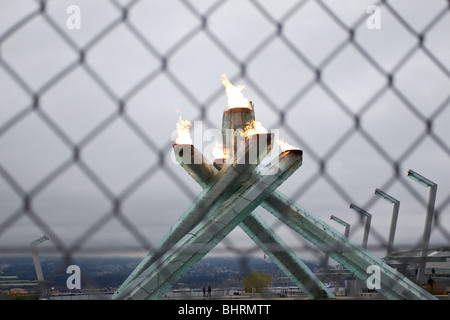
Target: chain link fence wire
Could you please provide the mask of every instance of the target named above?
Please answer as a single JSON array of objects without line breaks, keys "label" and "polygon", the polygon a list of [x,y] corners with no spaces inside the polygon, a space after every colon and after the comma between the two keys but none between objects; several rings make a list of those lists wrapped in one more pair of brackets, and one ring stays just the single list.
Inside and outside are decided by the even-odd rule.
[{"label": "chain link fence wire", "polygon": [[[392,208],[373,194],[377,187],[401,201],[395,244],[396,251],[421,249],[428,190],[406,177],[407,170],[414,169],[439,185],[429,247],[447,246],[450,242],[450,130],[448,125],[450,98],[450,1],[440,0],[426,1],[273,1],[239,0],[217,1],[179,0],[164,1],[124,0],[83,1],[9,0],[1,2],[0,37],[0,249],[3,255],[29,253],[29,243],[44,234],[51,239],[40,248],[42,254],[58,254],[69,260],[80,254],[109,255],[144,255],[157,243],[202,189],[172,160],[173,131],[179,116],[194,123],[194,141],[205,141],[204,131],[220,127],[226,99],[220,76],[225,72],[233,83],[245,85],[244,95],[255,104],[256,119],[269,129],[280,129],[280,136],[304,151],[303,166],[278,189],[337,229],[329,217],[334,215],[350,223],[350,238],[359,243],[364,229],[364,220],[348,208],[352,202],[373,214],[368,249],[382,256],[386,249]],[[324,255],[259,207],[257,211],[302,258],[320,260]],[[263,253],[237,228],[213,252],[217,254],[247,257]],[[368,24],[374,13],[367,10],[373,4],[379,8],[381,29],[370,28]],[[73,11],[67,11],[72,4],[80,9],[80,29],[69,28]]]}]

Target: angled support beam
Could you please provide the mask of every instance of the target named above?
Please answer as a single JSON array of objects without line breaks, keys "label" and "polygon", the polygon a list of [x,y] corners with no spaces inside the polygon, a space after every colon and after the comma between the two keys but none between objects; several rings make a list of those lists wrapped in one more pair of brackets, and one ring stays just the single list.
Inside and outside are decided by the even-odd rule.
[{"label": "angled support beam", "polygon": [[[252,212],[239,226],[278,266],[296,285],[312,299],[329,298],[336,298],[328,289],[314,274],[304,263],[267,224],[260,216]],[[192,160],[188,163],[183,162],[180,158],[177,159],[181,166],[188,172],[190,176],[204,188],[207,186],[207,182],[220,171],[215,167],[205,158],[201,156],[201,152],[193,146],[191,146],[192,152]],[[179,150],[185,146],[174,145],[174,149],[175,155],[179,154]],[[203,163],[194,162],[195,159],[202,159]]]},{"label": "angled support beam", "polygon": [[[312,299],[327,298],[334,298],[334,296],[328,289],[314,274],[276,234],[259,216],[252,212],[239,226],[280,268],[286,275],[290,277],[295,284]],[[174,153],[178,162],[188,173],[202,188],[206,188],[212,177],[218,174],[219,170],[215,167],[203,156],[201,152],[192,145],[174,145]],[[180,156],[186,148],[190,148],[190,160]],[[138,275],[142,273],[145,269],[141,268],[134,272],[135,275],[132,280]]]},{"label": "angled support beam", "polygon": [[273,191],[261,205],[289,227],[346,268],[361,280],[365,282],[368,278],[367,268],[372,265],[379,267],[381,275],[381,288],[377,290],[388,299],[410,299],[437,300],[434,296],[424,290],[408,279],[403,275],[387,265],[377,258],[373,256],[366,250],[354,243],[300,206],[282,194],[277,191]]},{"label": "angled support beam", "polygon": [[337,231],[279,192],[275,191],[262,203],[263,207],[283,222],[318,248],[327,254],[364,282],[371,276],[367,272],[367,268],[372,265],[380,268],[380,280],[381,288],[376,290],[389,299],[436,300],[436,297],[424,290],[400,273],[387,265],[360,246],[356,244]]},{"label": "angled support beam", "polygon": [[267,224],[263,219],[256,214],[251,213],[239,226],[277,265],[307,296],[311,299],[336,298],[320,280],[296,254],[285,243]]},{"label": "angled support beam", "polygon": [[[224,238],[238,225],[257,207],[263,202],[265,198],[290,176],[301,164],[302,151],[297,150],[281,153],[275,164],[263,168],[254,174],[243,184],[239,187],[237,191],[221,204],[214,207],[210,213],[175,245],[169,251],[165,253],[139,276],[128,285],[130,292],[122,291],[121,297],[127,299],[158,299],[196,263],[202,258]],[[274,175],[274,165],[280,169]]]},{"label": "angled support beam", "polygon": [[[190,231],[211,211],[213,207],[224,202],[243,182],[247,180],[262,159],[269,153],[272,148],[273,138],[272,134],[263,134],[251,136],[239,150],[234,162],[229,164],[225,164],[220,172],[208,179],[208,184],[184,212],[156,246],[154,247],[122,284],[112,297],[121,297],[125,287],[134,279],[165,253]],[[178,149],[179,153],[177,157],[181,158],[184,163],[202,163],[202,155],[194,154],[191,149],[191,145],[182,145],[184,148]],[[206,178],[200,174],[199,177]],[[260,148],[261,143],[264,147]]]},{"label": "angled support beam", "polygon": [[[199,173],[199,178],[203,178],[207,180],[207,185],[203,190],[184,212],[156,246],[154,247],[122,284],[112,297],[121,297],[125,287],[144,270],[145,270],[181,239],[205,217],[215,204],[221,204],[249,177],[262,159],[271,151],[273,143],[273,135],[269,134],[261,134],[249,137],[236,153],[234,162],[225,164],[218,174],[212,176],[206,172]],[[181,145],[176,156],[182,163],[201,164],[203,160],[203,154],[194,153],[190,145]]]},{"label": "angled support beam", "polygon": [[[408,279],[373,256],[365,249],[355,244],[338,232],[280,193],[276,192],[276,188],[285,180],[301,165],[302,153],[291,151],[280,154],[280,170],[274,175],[267,175],[265,169],[254,172],[257,164],[271,150],[267,147],[254,153],[244,152],[244,162],[239,162],[241,142],[234,138],[240,138],[233,132],[244,129],[249,121],[254,119],[254,110],[252,104],[240,110],[231,110],[236,107],[232,102],[224,112],[222,127],[223,142],[230,141],[223,150],[229,160],[218,174],[209,175],[208,168],[194,179],[208,184],[157,246],[141,263],[119,289],[113,297],[117,299],[158,299],[196,263],[237,226],[242,223],[243,227],[249,234],[256,233],[252,228],[252,224],[270,233],[269,229],[251,215],[254,209],[261,205],[284,223],[342,265],[361,280],[365,281],[369,278],[368,267],[378,267],[381,274],[381,287],[378,291],[390,299],[436,299],[435,297],[416,285]],[[370,221],[368,218],[366,224],[367,235]],[[429,213],[434,204],[429,201]],[[242,222],[250,217],[248,225]],[[368,244],[366,236],[363,244]],[[262,241],[257,236],[255,242]],[[253,158],[254,162],[245,161]],[[230,85],[224,84],[227,89]]]}]

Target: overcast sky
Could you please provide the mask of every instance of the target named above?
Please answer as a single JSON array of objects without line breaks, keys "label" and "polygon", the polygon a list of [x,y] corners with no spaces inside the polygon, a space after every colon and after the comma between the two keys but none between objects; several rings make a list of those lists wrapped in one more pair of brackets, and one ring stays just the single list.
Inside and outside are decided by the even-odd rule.
[{"label": "overcast sky", "polygon": [[[422,234],[428,190],[405,177],[409,168],[438,183],[439,228],[433,228],[431,245],[448,244],[450,229],[450,126],[449,98],[450,94],[450,13],[447,0],[387,1],[409,27],[401,23],[387,7],[381,5],[381,29],[370,30],[366,25],[367,7],[376,1],[336,0],[311,1],[273,0],[256,1],[232,0],[222,2],[199,0],[144,1],[71,0],[47,1],[44,14],[39,14],[39,2],[30,0],[2,0],[0,6],[0,251],[28,250],[28,244],[50,229],[52,239],[42,246],[43,250],[62,246],[67,249],[79,242],[84,250],[123,252],[122,246],[143,250],[143,246],[156,244],[201,190],[182,168],[171,161],[171,147],[176,120],[180,116],[191,121],[200,120],[205,107],[203,130],[221,127],[222,112],[227,100],[220,78],[225,72],[235,84],[245,85],[244,95],[254,102],[256,117],[267,129],[279,129],[281,137],[304,150],[303,166],[278,190],[294,198],[298,203],[343,233],[343,227],[329,220],[332,214],[351,224],[350,236],[357,244],[362,242],[362,228],[358,227],[359,217],[348,207],[351,201],[372,213],[372,230],[380,237],[369,236],[369,246],[378,247],[387,240],[392,210],[391,205],[374,197],[374,188],[382,188],[401,202],[395,245],[406,250],[417,244]],[[257,210],[290,245],[306,256],[307,243],[261,208]],[[254,248],[254,244],[237,228],[222,244],[236,251]],[[71,30],[66,27],[68,5],[74,4],[81,8],[81,30]],[[111,216],[112,198],[121,198],[122,220]],[[23,195],[32,194],[32,216],[23,213]],[[71,163],[74,145],[80,145],[83,166]],[[424,50],[418,48],[418,38],[412,33],[425,33]],[[120,99],[124,102],[126,118],[116,116]],[[432,133],[438,139],[426,134],[426,119],[432,119]],[[133,4],[128,11],[126,23],[121,22],[124,5]],[[395,179],[392,161],[399,163],[400,180]],[[39,96],[39,111],[32,110],[34,93]],[[361,48],[378,65],[377,70],[357,48]],[[394,89],[387,88],[387,74],[393,74]],[[348,28],[354,29],[354,44],[348,43]],[[325,159],[325,176],[320,175],[320,159]],[[363,132],[354,131],[356,114]],[[80,50],[86,52],[83,64],[78,64]],[[86,175],[87,170],[94,172],[99,182]],[[57,174],[49,184],[45,179],[52,173]],[[321,70],[320,82],[315,82],[317,69]],[[84,240],[84,235],[94,226],[95,231]],[[245,76],[241,77],[241,64],[245,64]],[[280,110],[284,110],[284,122],[280,122]],[[218,253],[228,254],[232,251],[216,249]],[[332,12],[341,24],[329,17]]]}]

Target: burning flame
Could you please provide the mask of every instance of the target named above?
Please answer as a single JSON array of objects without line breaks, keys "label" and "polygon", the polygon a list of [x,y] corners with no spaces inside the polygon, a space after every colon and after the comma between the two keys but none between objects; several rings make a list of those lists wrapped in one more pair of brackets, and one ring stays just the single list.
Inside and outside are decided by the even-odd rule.
[{"label": "burning flame", "polygon": [[264,128],[260,122],[254,120],[250,123],[247,123],[247,124],[244,129],[245,135],[248,136],[256,134],[261,134],[268,133],[267,129]]},{"label": "burning flame", "polygon": [[290,150],[300,150],[300,148],[293,146],[284,141],[284,139],[278,139],[276,141],[280,148],[283,152]]},{"label": "burning flame", "polygon": [[250,103],[248,99],[245,98],[241,92],[245,87],[246,86],[241,85],[235,86],[229,81],[225,73],[222,76],[222,83],[225,87],[228,101],[228,109],[235,108],[247,108],[251,109],[252,108]]},{"label": "burning flame", "polygon": [[181,116],[179,116],[179,119],[176,125],[177,133],[178,135],[175,141],[176,144],[193,144],[192,139],[190,133],[190,127],[193,125],[187,120],[182,120]]},{"label": "burning flame", "polygon": [[212,152],[212,156],[216,159],[226,159],[226,157],[223,151],[223,147],[221,143],[216,142]]}]

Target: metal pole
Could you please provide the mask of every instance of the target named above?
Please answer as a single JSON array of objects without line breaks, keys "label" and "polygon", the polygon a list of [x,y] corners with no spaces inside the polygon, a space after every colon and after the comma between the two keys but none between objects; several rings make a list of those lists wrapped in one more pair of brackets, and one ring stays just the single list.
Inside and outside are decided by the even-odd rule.
[{"label": "metal pole", "polygon": [[36,272],[38,282],[40,287],[41,293],[41,297],[45,297],[47,294],[47,290],[45,285],[44,278],[39,258],[38,253],[37,246],[43,242],[50,239],[45,235],[30,243],[30,247],[31,245],[32,256]]},{"label": "metal pole", "polygon": [[420,263],[417,281],[425,282],[426,258],[428,254],[429,244],[431,232],[432,222],[434,213],[434,209],[437,190],[437,185],[435,184],[430,186],[429,199],[428,199],[426,220],[424,228],[423,239],[422,252],[421,256],[422,258]]},{"label": "metal pole", "polygon": [[371,221],[372,216],[370,215],[366,217],[365,227],[363,243],[362,245],[364,249],[367,249],[368,238],[370,229]]},{"label": "metal pole", "polygon": [[430,236],[431,234],[431,228],[434,211],[435,202],[437,190],[437,184],[421,175],[412,170],[408,170],[408,177],[412,178],[412,179],[426,187],[430,187],[429,197],[427,207],[427,211],[425,224],[424,228],[421,258],[422,258],[419,264],[419,268],[417,276],[417,281],[424,283],[425,279],[426,260],[428,253]]},{"label": "metal pole", "polygon": [[383,191],[377,188],[376,190],[375,188],[375,195],[376,195],[388,202],[393,204],[393,210],[391,220],[391,224],[389,234],[387,249],[386,254],[386,258],[387,262],[392,257],[393,249],[393,245],[398,217],[400,202],[400,201],[395,198],[394,198]]},{"label": "metal pole", "polygon": [[[344,235],[347,239],[349,235],[350,224],[340,219],[333,215],[331,215],[330,219],[333,220],[342,225],[345,227]],[[336,296],[339,291],[340,281],[341,281],[341,277],[338,275],[335,282],[335,294]],[[339,270],[343,270],[343,265],[341,264],[339,264]]]},{"label": "metal pole", "polygon": [[[345,227],[344,235],[347,239],[349,235],[350,224],[340,219],[333,215],[331,215],[330,219],[333,220],[342,225]],[[343,268],[342,264],[339,265],[339,270],[342,270]]]},{"label": "metal pole", "polygon": [[372,215],[366,211],[357,206],[352,203],[351,205],[350,203],[350,208],[354,210],[363,216],[365,216],[366,217],[364,234],[363,237],[362,247],[365,249],[367,249],[368,238],[370,229],[371,219]]},{"label": "metal pole", "polygon": [[386,257],[388,260],[392,256],[394,239],[395,235],[398,217],[400,202],[395,202],[393,206],[393,210],[392,214],[390,230],[389,235],[387,248]]}]

